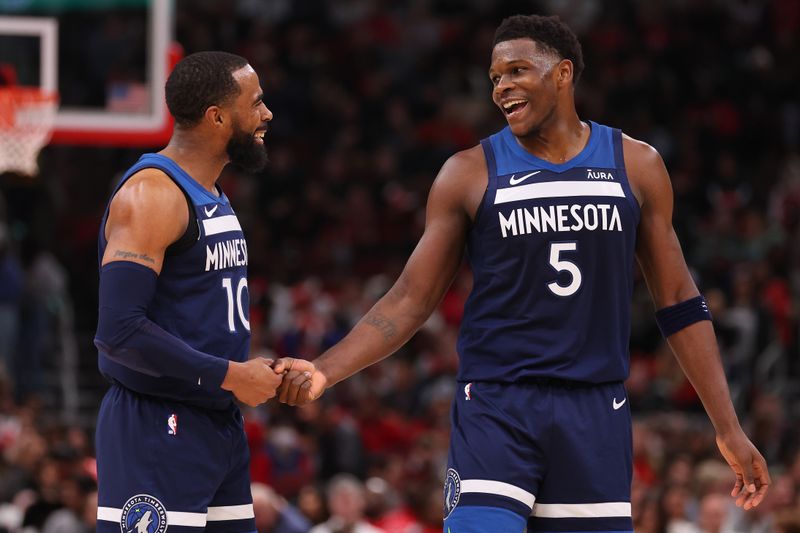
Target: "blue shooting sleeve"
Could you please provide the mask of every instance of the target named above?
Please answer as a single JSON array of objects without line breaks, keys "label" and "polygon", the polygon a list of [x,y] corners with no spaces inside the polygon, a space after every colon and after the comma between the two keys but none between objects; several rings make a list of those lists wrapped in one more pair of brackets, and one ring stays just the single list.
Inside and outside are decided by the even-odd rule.
[{"label": "blue shooting sleeve", "polygon": [[101,268],[99,290],[99,317],[97,331],[94,342],[101,353],[117,363],[136,371],[155,377],[167,376],[198,383],[201,388],[213,391],[219,389],[227,373],[228,360],[196,350],[175,336],[169,333],[148,318],[147,309],[155,294],[158,277],[154,270],[142,265],[127,261],[119,261],[106,264]]}]

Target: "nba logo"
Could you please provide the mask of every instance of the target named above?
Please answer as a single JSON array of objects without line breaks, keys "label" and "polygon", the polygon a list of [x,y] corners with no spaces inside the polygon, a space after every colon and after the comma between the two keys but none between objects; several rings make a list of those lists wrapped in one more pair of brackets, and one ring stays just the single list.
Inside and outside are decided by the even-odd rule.
[{"label": "nba logo", "polygon": [[472,383],[468,383],[464,388],[465,398],[467,400],[471,400],[471,389],[473,384]]},{"label": "nba logo", "polygon": [[169,417],[167,422],[168,426],[168,434],[171,435],[176,435],[177,433],[177,415],[173,413]]}]

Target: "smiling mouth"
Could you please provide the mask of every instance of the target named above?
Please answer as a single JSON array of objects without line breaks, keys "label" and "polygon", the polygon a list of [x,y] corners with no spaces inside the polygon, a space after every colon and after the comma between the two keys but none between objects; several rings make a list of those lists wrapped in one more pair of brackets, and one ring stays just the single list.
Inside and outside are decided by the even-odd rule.
[{"label": "smiling mouth", "polygon": [[254,134],[254,138],[262,143],[264,142],[264,137],[266,133],[267,129],[263,129],[261,130],[257,130]]},{"label": "smiling mouth", "polygon": [[511,100],[506,102],[502,104],[503,111],[507,117],[510,117],[517,114],[527,107],[528,103],[527,100],[523,100]]}]

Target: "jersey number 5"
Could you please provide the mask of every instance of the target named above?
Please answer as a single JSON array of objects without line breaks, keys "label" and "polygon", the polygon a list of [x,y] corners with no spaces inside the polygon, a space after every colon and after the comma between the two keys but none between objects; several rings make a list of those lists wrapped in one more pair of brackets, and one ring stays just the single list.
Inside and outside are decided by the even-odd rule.
[{"label": "jersey number 5", "polygon": [[570,261],[561,258],[561,252],[571,252],[577,250],[577,242],[555,242],[550,244],[549,265],[559,273],[567,271],[571,276],[571,282],[565,286],[560,285],[557,281],[551,282],[547,286],[555,295],[563,297],[570,296],[577,292],[581,285],[582,281],[582,276],[580,270],[576,264]]},{"label": "jersey number 5", "polygon": [[245,307],[243,299],[245,291],[248,290],[247,278],[240,278],[235,289],[235,305],[234,302],[234,293],[233,280],[228,277],[222,279],[222,286],[225,290],[227,295],[227,309],[228,327],[230,332],[236,332],[236,327],[234,317],[234,306],[238,313],[238,318],[246,330],[250,332],[250,326],[249,321],[245,313]]}]

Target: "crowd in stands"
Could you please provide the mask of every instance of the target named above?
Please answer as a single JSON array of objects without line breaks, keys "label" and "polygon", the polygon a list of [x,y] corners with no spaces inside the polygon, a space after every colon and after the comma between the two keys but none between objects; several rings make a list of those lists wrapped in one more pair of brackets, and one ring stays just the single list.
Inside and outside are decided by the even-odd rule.
[{"label": "crowd in stands", "polygon": [[[715,447],[714,433],[698,399],[653,322],[653,303],[641,278],[634,287],[630,377],[626,384],[634,420],[633,518],[637,533],[800,533],[800,245],[800,4],[792,0],[690,0],[659,2],[603,0],[471,1],[286,0],[176,1],[176,36],[187,52],[219,48],[246,56],[262,78],[267,104],[275,116],[266,139],[272,164],[262,174],[250,176],[229,167],[220,183],[236,209],[248,238],[253,354],[313,358],[337,341],[393,282],[422,232],[427,191],[445,158],[504,126],[503,118],[491,103],[487,69],[493,31],[503,16],[519,12],[559,14],[580,36],[587,66],[576,92],[580,117],[617,127],[659,149],[671,174],[676,201],[674,223],[696,281],[709,301],[734,402],[744,427],[770,464],[773,486],[762,506],[746,514],[734,506],[729,494],[735,479]],[[259,533],[343,532],[440,533],[443,479],[447,458],[450,403],[456,391],[453,377],[458,364],[455,341],[471,279],[466,263],[434,315],[399,353],[329,390],[320,401],[299,409],[272,402],[244,413],[252,456],[251,473]],[[52,423],[38,397],[37,361],[48,356],[45,329],[65,324],[53,307],[73,308],[77,339],[90,338],[96,319],[97,229],[111,184],[139,155],[139,150],[52,146],[45,149],[36,187],[7,177],[2,181],[6,204],[0,212],[0,395],[0,532],[83,533],[95,529],[96,488],[90,424]],[[89,342],[80,344],[81,358],[95,357]]]}]

